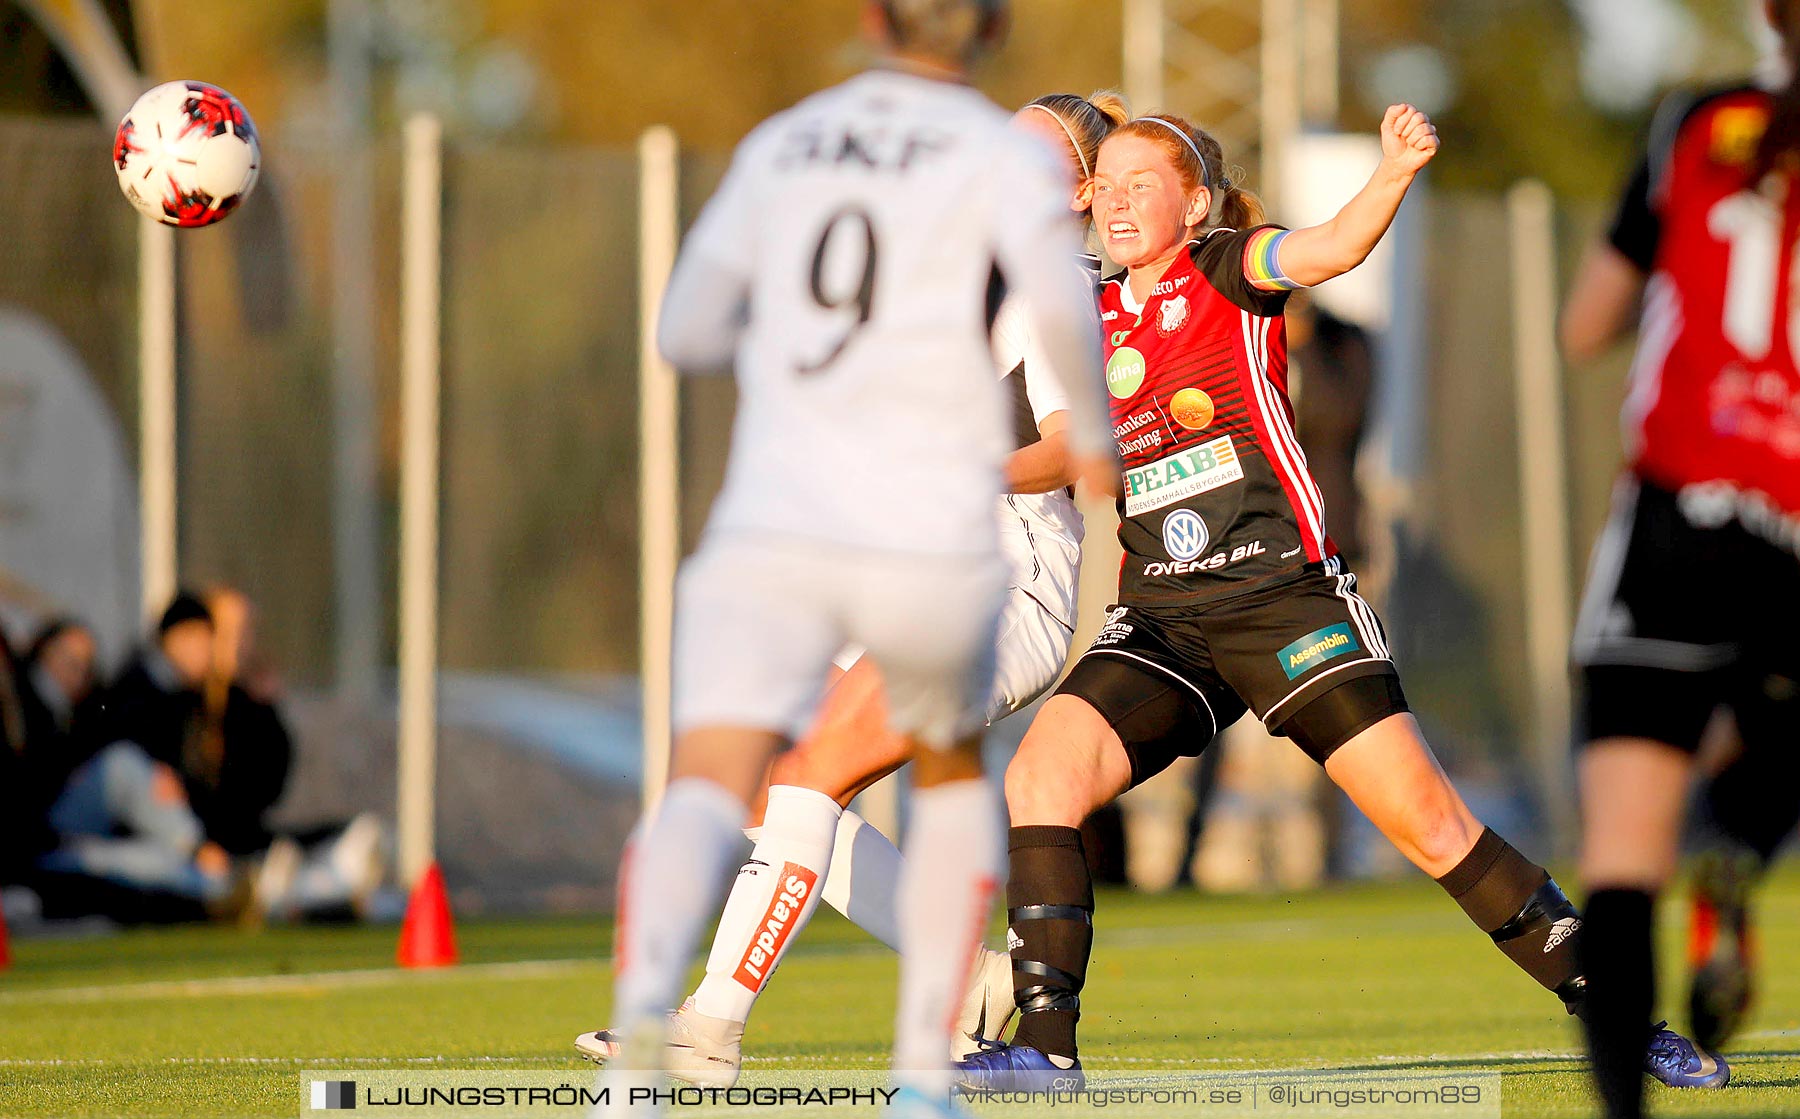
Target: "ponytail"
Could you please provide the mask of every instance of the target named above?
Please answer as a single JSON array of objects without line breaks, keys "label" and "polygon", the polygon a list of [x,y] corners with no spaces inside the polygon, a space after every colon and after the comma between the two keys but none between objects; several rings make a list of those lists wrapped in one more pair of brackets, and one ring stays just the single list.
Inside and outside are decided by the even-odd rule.
[{"label": "ponytail", "polygon": [[1232,179],[1224,179],[1218,189],[1221,199],[1219,206],[1217,225],[1224,228],[1242,230],[1264,224],[1266,220],[1265,208],[1258,196],[1237,186]]}]

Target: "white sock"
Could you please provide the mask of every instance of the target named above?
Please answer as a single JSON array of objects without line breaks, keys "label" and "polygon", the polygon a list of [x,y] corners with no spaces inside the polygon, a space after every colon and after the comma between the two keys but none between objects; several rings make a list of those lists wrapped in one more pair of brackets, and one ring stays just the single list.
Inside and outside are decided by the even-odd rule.
[{"label": "white sock", "polygon": [[718,784],[697,777],[671,782],[653,819],[641,822],[631,841],[621,870],[620,903],[615,940],[616,977],[612,1021],[630,1031],[658,1018],[672,1008],[702,929],[715,904],[725,874],[740,848],[739,836],[748,808]]},{"label": "white sock", "polygon": [[797,786],[773,785],[755,847],[739,872],[720,918],[704,977],[694,996],[694,1010],[707,1016],[745,1023],[754,1003],[794,937],[815,912],[820,894],[819,883],[831,866],[840,806],[825,793]]},{"label": "white sock", "polygon": [[972,779],[914,791],[898,900],[901,941],[901,968],[894,1062],[895,1079],[929,1093],[949,1090],[951,1079],[947,1053],[955,1016],[968,983],[975,948],[990,916],[994,897],[1004,880],[1005,854],[1003,815],[997,799],[985,781]]},{"label": "white sock", "polygon": [[900,932],[895,902],[903,865],[901,853],[884,834],[853,811],[845,809],[838,820],[830,870],[823,887],[824,901],[892,950],[900,950]]}]

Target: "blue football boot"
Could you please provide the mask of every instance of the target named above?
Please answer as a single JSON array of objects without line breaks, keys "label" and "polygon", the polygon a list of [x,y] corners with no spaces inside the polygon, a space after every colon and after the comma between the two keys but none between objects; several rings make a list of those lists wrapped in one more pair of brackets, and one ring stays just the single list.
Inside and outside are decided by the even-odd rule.
[{"label": "blue football boot", "polygon": [[1668,1029],[1666,1020],[1653,1027],[1645,1061],[1645,1072],[1667,1086],[1674,1088],[1721,1088],[1729,1082],[1731,1070],[1723,1058],[1701,1049],[1685,1037]]},{"label": "blue football boot", "polygon": [[1069,1068],[1060,1067],[1044,1052],[1032,1046],[983,1041],[976,1052],[956,1064],[957,1084],[968,1094],[1030,1092],[1079,1092],[1085,1087],[1085,1076],[1077,1059]]}]

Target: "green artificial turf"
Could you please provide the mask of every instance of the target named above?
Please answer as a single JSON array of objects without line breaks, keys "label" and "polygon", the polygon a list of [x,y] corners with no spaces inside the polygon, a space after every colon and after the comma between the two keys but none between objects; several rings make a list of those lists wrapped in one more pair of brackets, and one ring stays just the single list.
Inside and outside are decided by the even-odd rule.
[{"label": "green artificial turf", "polygon": [[[296,1115],[305,1069],[487,1068],[588,1070],[569,1046],[574,1033],[606,1024],[609,923],[601,919],[473,920],[460,926],[462,965],[429,973],[393,970],[393,928],[238,930],[213,928],[148,930],[92,939],[15,941],[13,966],[0,975],[0,1115]],[[1090,1070],[1322,1068],[1500,1071],[1507,1116],[1593,1116],[1577,1031],[1556,1000],[1520,976],[1431,883],[1416,879],[1280,897],[1102,894],[1083,1018],[1083,1059]],[[889,1044],[895,967],[888,953],[835,915],[824,911],[802,937],[758,1008],[744,1043],[750,1069],[879,1068]],[[1657,1115],[1800,1116],[1800,899],[1800,871],[1775,876],[1759,903],[1764,985],[1752,1020],[1728,1048],[1734,1083],[1718,1092],[1652,1091]],[[1681,897],[1663,905],[1663,1011],[1681,1025]]]}]

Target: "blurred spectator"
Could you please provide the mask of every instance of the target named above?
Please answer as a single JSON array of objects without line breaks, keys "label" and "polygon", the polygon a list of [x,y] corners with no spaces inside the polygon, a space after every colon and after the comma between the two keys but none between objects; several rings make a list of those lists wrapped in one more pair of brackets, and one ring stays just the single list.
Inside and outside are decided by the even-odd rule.
[{"label": "blurred spectator", "polygon": [[179,768],[187,796],[211,840],[236,857],[242,870],[254,878],[255,916],[272,920],[357,918],[364,915],[385,871],[385,832],[376,816],[366,815],[279,835],[271,829],[266,818],[285,790],[293,759],[292,739],[276,705],[281,692],[277,675],[256,647],[255,610],[245,594],[222,585],[207,592],[201,605],[211,623],[198,709],[185,725],[179,752]]},{"label": "blurred spectator", "polygon": [[102,700],[94,702],[95,645],[92,633],[77,621],[57,618],[40,628],[17,675],[29,742],[26,754],[38,783],[38,800],[50,799],[37,816],[52,832],[51,847],[36,854],[34,884],[49,892],[48,911],[92,909],[125,919],[196,918],[227,904],[233,889],[229,859],[219,846],[208,843],[173,770],[150,755],[151,743],[165,749],[178,741],[199,694],[178,684],[193,663],[192,633],[210,633],[210,623],[197,627],[191,605],[178,599],[159,627],[159,640]]},{"label": "blurred spectator", "polygon": [[207,836],[236,857],[265,851],[274,838],[264,819],[285,789],[292,762],[292,740],[276,707],[278,684],[271,669],[259,659],[254,642],[254,612],[246,596],[232,588],[222,587],[209,591],[204,602],[213,622],[209,663],[201,689],[200,718],[184,739],[179,765],[190,803],[206,828]]},{"label": "blurred spectator", "polygon": [[153,759],[177,770],[181,768],[186,741],[201,712],[202,689],[213,660],[214,622],[202,599],[185,591],[176,595],[159,620],[154,636],[104,694],[90,732],[98,746],[121,741],[136,743]]},{"label": "blurred spectator", "polygon": [[[1196,797],[1206,814],[1190,869],[1195,883],[1215,892],[1307,888],[1324,880],[1339,801],[1317,765],[1286,740],[1274,738],[1253,714],[1227,729],[1211,750],[1217,754],[1216,779]],[[1363,526],[1363,504],[1355,474],[1375,382],[1372,340],[1361,327],[1334,316],[1301,291],[1289,300],[1287,315],[1291,389],[1297,434],[1323,499],[1329,531],[1349,570],[1357,571],[1366,588],[1368,553]],[[1176,866],[1165,858],[1165,872],[1172,881]]]},{"label": "blurred spectator", "polygon": [[64,777],[88,757],[96,743],[76,737],[94,719],[97,687],[97,645],[93,632],[82,622],[62,615],[42,624],[32,638],[19,665],[21,701],[24,709],[27,740],[54,753]]},{"label": "blurred spectator", "polygon": [[15,662],[4,635],[0,633],[0,885],[26,882],[39,857],[55,845],[55,836],[47,821],[49,807],[60,787],[61,779],[48,776],[39,765],[39,757],[31,751],[27,731],[28,720],[22,690],[22,670]]},{"label": "blurred spectator", "polygon": [[1288,302],[1287,324],[1296,433],[1307,452],[1307,463],[1323,497],[1330,533],[1349,569],[1361,573],[1368,559],[1364,530],[1362,494],[1355,478],[1357,460],[1366,431],[1374,383],[1374,353],[1371,338],[1363,328],[1333,315],[1303,293]]}]

